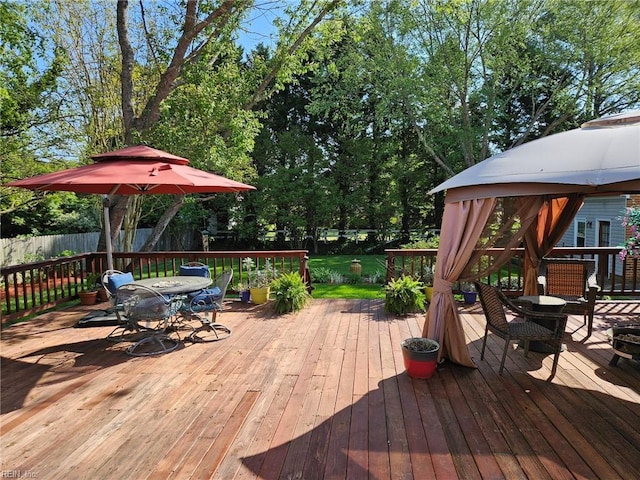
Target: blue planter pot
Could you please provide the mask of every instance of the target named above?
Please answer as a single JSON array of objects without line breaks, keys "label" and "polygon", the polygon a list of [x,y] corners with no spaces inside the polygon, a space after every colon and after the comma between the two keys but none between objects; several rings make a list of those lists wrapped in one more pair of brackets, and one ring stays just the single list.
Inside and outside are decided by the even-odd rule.
[{"label": "blue planter pot", "polygon": [[477,292],[463,292],[463,295],[465,304],[469,304],[470,305],[475,303],[477,298]]}]

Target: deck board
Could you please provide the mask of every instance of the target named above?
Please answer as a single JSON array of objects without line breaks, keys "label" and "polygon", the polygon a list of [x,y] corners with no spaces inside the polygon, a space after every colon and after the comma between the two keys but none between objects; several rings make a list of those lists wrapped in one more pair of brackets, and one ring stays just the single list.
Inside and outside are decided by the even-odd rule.
[{"label": "deck board", "polygon": [[316,300],[299,313],[276,316],[270,305],[245,305],[232,301],[218,319],[234,330],[230,338],[206,344],[190,344],[159,357],[133,358],[123,353],[126,346],[105,340],[112,327],[80,329],[71,328],[87,307],[42,315],[35,320],[2,330],[2,370],[1,437],[2,471],[36,474],[37,478],[224,479],[490,479],[634,479],[640,469],[640,362],[621,359],[616,367],[608,366],[612,353],[605,331],[616,324],[640,323],[640,302],[598,302],[593,333],[587,340],[581,317],[571,315],[556,377],[547,383],[553,356],[532,351],[527,359],[515,345],[508,353],[503,376],[497,375],[504,343],[490,334],[484,360],[480,360],[485,321],[478,304],[459,308],[475,370],[445,362],[430,380],[415,380],[406,376],[399,344],[404,338],[420,335],[425,314],[397,317],[385,314],[381,300]]}]

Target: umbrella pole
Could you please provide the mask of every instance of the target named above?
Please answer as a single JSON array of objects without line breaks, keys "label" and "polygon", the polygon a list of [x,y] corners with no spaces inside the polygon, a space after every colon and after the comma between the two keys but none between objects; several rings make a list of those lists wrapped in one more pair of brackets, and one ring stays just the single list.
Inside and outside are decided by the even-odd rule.
[{"label": "umbrella pole", "polygon": [[107,255],[107,266],[108,270],[113,270],[112,243],[111,239],[110,218],[109,211],[110,203],[110,199],[106,194],[103,199],[103,203],[105,236]]}]

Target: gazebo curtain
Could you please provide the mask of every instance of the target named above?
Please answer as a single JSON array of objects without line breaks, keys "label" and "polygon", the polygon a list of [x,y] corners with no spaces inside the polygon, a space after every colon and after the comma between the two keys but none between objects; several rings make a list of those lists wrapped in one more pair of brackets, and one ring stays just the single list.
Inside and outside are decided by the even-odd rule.
[{"label": "gazebo curtain", "polygon": [[537,271],[543,257],[552,250],[570,225],[584,202],[584,194],[575,193],[566,197],[553,198],[545,201],[538,213],[538,220],[528,228],[524,236],[525,246],[525,285],[524,291],[526,295],[537,295]]},{"label": "gazebo curtain", "polygon": [[[535,293],[537,267],[542,257],[552,249],[569,225],[583,201],[583,196],[576,194],[566,197],[554,198],[536,195],[519,197],[470,199],[446,203],[441,228],[441,235],[435,270],[433,295],[423,330],[423,336],[437,340],[440,344],[439,361],[444,357],[458,364],[470,367],[476,367],[467,348],[464,332],[453,295],[453,285],[460,280],[466,281],[485,276],[498,269],[512,257],[511,251],[525,238],[525,261],[527,276],[525,280],[525,292]],[[490,266],[483,270],[477,268],[488,248],[501,247],[502,253],[494,257]]]},{"label": "gazebo curtain", "polygon": [[475,367],[466,345],[464,333],[452,292],[452,287],[462,273],[470,258],[496,203],[496,198],[467,200],[446,204],[441,227],[441,235],[435,270],[433,294],[422,336],[437,340],[440,344],[439,359],[445,357],[464,366]]}]

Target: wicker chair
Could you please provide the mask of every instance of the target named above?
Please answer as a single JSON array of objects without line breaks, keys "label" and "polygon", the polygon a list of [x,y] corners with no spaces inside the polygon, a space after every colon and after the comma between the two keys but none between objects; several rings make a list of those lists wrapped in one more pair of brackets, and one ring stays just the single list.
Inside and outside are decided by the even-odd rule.
[{"label": "wicker chair", "polygon": [[594,311],[597,295],[600,289],[597,283],[595,272],[595,260],[584,259],[544,258],[541,263],[538,272],[538,294],[563,298],[567,303],[562,313],[583,315],[583,324],[588,326],[587,339],[592,335]]},{"label": "wicker chair", "polygon": [[[537,312],[526,310],[514,304],[496,287],[481,283],[474,282],[487,321],[480,358],[484,359],[487,338],[489,330],[505,340],[505,345],[498,374],[502,374],[507,352],[512,342],[524,341],[525,356],[528,356],[529,346],[529,341],[541,341],[550,343],[554,349],[554,357],[552,369],[549,380],[555,376],[562,344],[562,340],[566,326],[567,316],[563,313],[555,313]],[[555,324],[553,331],[535,322],[541,320],[547,324]],[[507,319],[506,310],[515,314],[515,318],[509,321]]]}]

